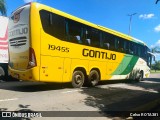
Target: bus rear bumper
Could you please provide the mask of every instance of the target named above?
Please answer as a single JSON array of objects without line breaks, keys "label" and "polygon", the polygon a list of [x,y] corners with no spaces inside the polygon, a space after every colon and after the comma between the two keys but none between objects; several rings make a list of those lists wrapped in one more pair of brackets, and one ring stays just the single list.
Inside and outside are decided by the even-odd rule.
[{"label": "bus rear bumper", "polygon": [[35,81],[39,81],[39,67],[32,68],[30,69],[22,70],[18,70],[12,69],[10,66],[9,69],[9,74],[14,78],[21,80]]}]

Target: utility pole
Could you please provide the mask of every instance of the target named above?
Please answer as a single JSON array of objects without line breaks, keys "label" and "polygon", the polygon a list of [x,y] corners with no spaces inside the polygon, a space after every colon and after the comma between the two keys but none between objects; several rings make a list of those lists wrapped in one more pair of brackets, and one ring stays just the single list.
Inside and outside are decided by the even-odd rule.
[{"label": "utility pole", "polygon": [[156,4],[155,2],[156,5],[160,0],[156,0]]},{"label": "utility pole", "polygon": [[138,13],[134,13],[132,14],[128,14],[128,15],[130,18],[129,27],[129,31],[128,35],[132,34],[131,33],[131,28],[132,16],[137,14]]}]

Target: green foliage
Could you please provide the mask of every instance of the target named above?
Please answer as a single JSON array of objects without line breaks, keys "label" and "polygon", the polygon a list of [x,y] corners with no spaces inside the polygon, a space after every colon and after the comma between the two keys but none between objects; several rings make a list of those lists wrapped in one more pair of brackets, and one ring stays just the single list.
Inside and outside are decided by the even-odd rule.
[{"label": "green foliage", "polygon": [[152,69],[155,70],[160,70],[160,59],[159,61],[155,61],[154,65],[153,63],[152,65]]},{"label": "green foliage", "polygon": [[0,0],[0,11],[1,15],[6,16],[6,12],[7,13],[5,0]]}]

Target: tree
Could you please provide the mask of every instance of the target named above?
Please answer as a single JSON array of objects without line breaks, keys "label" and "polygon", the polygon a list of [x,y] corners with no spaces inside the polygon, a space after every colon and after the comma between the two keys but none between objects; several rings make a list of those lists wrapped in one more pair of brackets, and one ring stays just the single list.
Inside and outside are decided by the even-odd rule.
[{"label": "tree", "polygon": [[160,60],[159,61],[155,61],[155,62],[152,66],[152,70],[153,68],[156,72],[156,70],[160,70]]},{"label": "tree", "polygon": [[6,16],[6,11],[7,13],[6,9],[6,5],[5,0],[0,0],[0,13],[4,16]]},{"label": "tree", "polygon": [[156,47],[152,48],[152,52],[155,53],[160,53],[160,46],[154,46]]},{"label": "tree", "polygon": [[155,2],[156,5],[160,0],[156,0],[156,4]]}]

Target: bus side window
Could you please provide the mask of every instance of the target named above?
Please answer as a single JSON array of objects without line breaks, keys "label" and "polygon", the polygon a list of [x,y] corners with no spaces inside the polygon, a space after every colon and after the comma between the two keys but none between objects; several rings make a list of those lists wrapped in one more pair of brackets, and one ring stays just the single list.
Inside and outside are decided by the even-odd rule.
[{"label": "bus side window", "polygon": [[125,39],[124,44],[124,49],[125,53],[130,54],[130,46],[129,41],[126,41]]},{"label": "bus side window", "polygon": [[81,38],[79,35],[76,35],[75,38],[78,43],[82,43]]},{"label": "bus side window", "polygon": [[130,50],[129,46],[126,45],[129,45],[129,42],[126,41],[122,38],[117,38],[116,42],[115,40],[116,43],[114,44],[118,44],[116,46],[117,51],[120,52],[127,52],[127,50],[129,54]]},{"label": "bus side window", "polygon": [[145,52],[143,48],[145,48],[141,45],[139,45],[139,56],[142,58],[144,58],[144,53],[145,55],[144,51]]},{"label": "bus side window", "polygon": [[134,55],[137,55],[137,45],[138,44],[134,43]]},{"label": "bus side window", "polygon": [[110,47],[110,44],[108,43],[104,43],[104,47],[107,49],[111,48]]},{"label": "bus side window", "polygon": [[68,22],[69,21],[65,20],[65,41],[69,41],[70,40],[69,35]]},{"label": "bus side window", "polygon": [[116,50],[115,47],[115,36],[113,35],[109,35],[109,37],[110,49],[115,51]]},{"label": "bus side window", "polygon": [[103,33],[103,47],[104,49],[115,50],[115,39],[114,35],[113,35],[109,33]]},{"label": "bus side window", "polygon": [[119,50],[120,52],[124,52],[124,40],[121,38],[119,42]]},{"label": "bus side window", "polygon": [[64,39],[65,31],[65,21],[64,17],[58,15],[45,10],[40,10],[40,17],[43,29],[46,33],[57,38],[62,40]]},{"label": "bus side window", "polygon": [[102,38],[101,42],[102,40],[101,47],[105,49],[109,49],[109,45],[110,46],[107,38],[107,34],[103,32],[102,33]]},{"label": "bus side window", "polygon": [[118,37],[116,38],[115,39],[115,50],[119,52],[124,52],[124,48],[122,47],[124,47],[124,43],[123,39],[122,39]]},{"label": "bus side window", "polygon": [[91,39],[92,41],[91,37],[91,33],[90,29],[86,26],[85,25],[86,28],[84,30],[84,35],[85,33],[84,40],[85,41],[83,41],[85,45],[89,45],[90,47],[91,43]]},{"label": "bus side window", "polygon": [[144,56],[144,59],[147,60],[147,48],[148,47],[144,46],[144,52],[145,50],[144,54],[145,52]]},{"label": "bus side window", "polygon": [[86,45],[90,45],[91,43],[91,39],[86,39]]},{"label": "bus side window", "polygon": [[114,39],[115,43],[115,49],[116,51],[120,51],[120,42],[119,38],[115,37],[115,41]]},{"label": "bus side window", "polygon": [[101,30],[100,35],[100,48],[103,48],[103,32]]},{"label": "bus side window", "polygon": [[133,42],[129,42],[129,52],[130,54],[134,54],[134,43]]},{"label": "bus side window", "polygon": [[83,34],[81,32],[82,28],[82,24],[79,23],[72,20],[67,19],[66,22],[66,35],[67,41],[75,43],[77,43],[81,44],[82,42],[81,34]]},{"label": "bus side window", "polygon": [[91,28],[91,46],[96,47],[100,47],[100,34],[99,30],[95,29],[96,28]]},{"label": "bus side window", "polygon": [[40,12],[40,16],[43,29],[45,32],[52,35],[52,29],[50,25],[51,15],[51,13],[45,10],[41,10]]}]

